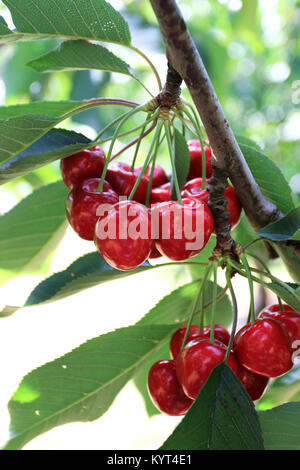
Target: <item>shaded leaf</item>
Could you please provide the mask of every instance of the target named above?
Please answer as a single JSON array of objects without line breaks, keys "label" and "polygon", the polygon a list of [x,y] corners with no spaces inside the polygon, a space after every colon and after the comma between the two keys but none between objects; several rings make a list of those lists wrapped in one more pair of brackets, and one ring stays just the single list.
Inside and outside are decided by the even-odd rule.
[{"label": "shaded leaf", "polygon": [[259,418],[266,450],[300,450],[300,402],[293,402],[291,403],[287,403],[278,407],[265,411],[259,412]]},{"label": "shaded leaf", "polygon": [[189,172],[190,160],[190,155],[188,146],[186,140],[182,134],[179,130],[175,128],[174,131],[174,143],[175,165],[178,181],[180,189],[185,183]]},{"label": "shaded leaf", "polygon": [[261,400],[259,402],[259,408],[263,409],[270,408],[283,404],[287,402],[296,401],[300,401],[300,367],[294,367],[288,372],[282,376],[275,379],[271,385],[269,386]]},{"label": "shaded leaf", "polygon": [[300,207],[299,207],[289,212],[286,216],[285,216],[279,220],[267,225],[260,230],[257,234],[258,235],[269,239],[275,241],[287,240],[293,237],[293,236],[300,228]]},{"label": "shaded leaf", "polygon": [[245,389],[237,377],[227,365],[223,363],[214,369],[191,408],[177,427],[161,448],[161,450],[260,450],[264,449],[259,421],[254,406]]}]

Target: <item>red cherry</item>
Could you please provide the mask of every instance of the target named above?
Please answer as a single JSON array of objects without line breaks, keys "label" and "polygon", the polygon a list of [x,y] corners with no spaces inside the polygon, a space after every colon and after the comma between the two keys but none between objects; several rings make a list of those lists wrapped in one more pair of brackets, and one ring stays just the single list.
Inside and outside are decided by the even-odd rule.
[{"label": "red cherry", "polygon": [[191,198],[185,198],[182,205],[175,201],[171,201],[157,204],[151,207],[151,211],[154,218],[154,222],[152,222],[156,228],[156,246],[161,254],[173,260],[179,261],[190,258],[201,252],[207,243],[212,233],[214,226],[214,221],[209,208],[204,202]]},{"label": "red cherry", "polygon": [[[202,177],[202,151],[201,147],[200,140],[195,139],[188,141],[188,146],[190,154],[190,167],[188,176],[188,180],[198,177]],[[204,146],[205,155],[206,163],[206,175],[208,179],[213,173],[211,161],[212,156],[210,147]]]},{"label": "red cherry", "polygon": [[[235,228],[239,221],[241,216],[242,209],[237,195],[235,190],[232,186],[228,185],[224,193],[225,198],[227,201],[227,209],[230,215],[229,222],[231,229]],[[193,197],[201,200],[207,203],[209,199],[209,193],[201,188],[202,186],[202,178],[195,178],[187,182],[183,187],[181,191],[181,197]],[[207,186],[207,180],[206,183]]]},{"label": "red cherry", "polygon": [[89,150],[83,150],[61,160],[60,165],[61,172],[65,185],[71,189],[76,185],[87,179],[94,178],[100,178],[105,164],[105,155],[103,150],[98,145]]},{"label": "red cherry", "polygon": [[242,383],[253,401],[259,400],[263,395],[269,381],[269,378],[252,372],[248,370],[240,364],[238,364],[238,369],[236,374]]},{"label": "red cherry", "polygon": [[149,256],[149,259],[156,259],[162,257],[161,253],[157,250],[156,246],[154,245],[151,252]]},{"label": "red cherry", "polygon": [[162,360],[155,363],[151,368],[148,375],[148,387],[149,393],[156,407],[161,411],[172,416],[177,416],[185,414],[192,405],[193,401],[185,395],[177,379],[176,372],[176,364],[174,360]]},{"label": "red cherry", "polygon": [[171,184],[170,183],[166,183],[164,184],[156,187],[151,190],[150,197],[150,203],[153,203],[166,202],[171,200],[170,188]]},{"label": "red cherry", "polygon": [[[116,162],[111,165],[107,171],[106,177],[107,181],[111,184],[112,188],[120,195],[129,197],[130,194],[136,182],[138,175],[131,171],[130,166],[122,162]],[[137,188],[134,195],[134,200],[143,204],[145,204],[146,197],[149,180],[147,176],[143,175]]]},{"label": "red cherry", "polygon": [[[166,174],[164,170],[161,166],[157,165],[155,165],[153,174],[152,183],[152,187],[154,188],[162,185],[169,182]],[[139,175],[142,169],[142,166],[137,166],[139,167],[135,167],[134,172],[137,176]],[[145,174],[149,179],[151,173],[152,165],[149,165]]]},{"label": "red cherry", "polygon": [[[206,382],[212,370],[224,360],[226,352],[226,346],[216,340],[213,345],[208,339],[198,339],[191,340],[178,355],[176,361],[176,369],[177,377],[182,387],[185,394],[192,399],[195,399]],[[238,365],[233,353],[230,353],[228,360],[228,364],[235,373],[237,371]]]},{"label": "red cherry", "polygon": [[95,230],[95,243],[100,254],[108,264],[120,270],[129,270],[134,269],[142,264],[148,259],[153,247],[153,241],[149,233],[150,227],[150,220],[149,213],[146,207],[134,201],[121,201],[114,205],[107,215],[99,218]]},{"label": "red cherry", "polygon": [[259,313],[259,318],[272,318],[278,321],[287,331],[290,337],[292,343],[295,341],[300,340],[300,314],[296,312],[293,308],[286,304],[283,304],[282,307],[283,310],[281,310],[279,304],[274,304],[266,307]]},{"label": "red cherry", "polygon": [[[173,359],[177,357],[180,351],[182,344],[186,331],[187,326],[185,325],[176,331],[172,336],[170,343],[170,354]],[[192,340],[198,338],[208,338],[209,340],[211,330],[210,326],[203,326],[203,332],[199,332],[199,325],[191,325],[188,335],[187,334],[186,344]],[[219,325],[215,325],[214,330],[214,338],[226,345],[228,345],[230,337],[229,333],[223,326]]]},{"label": "red cherry", "polygon": [[270,318],[264,319],[257,319],[253,324],[249,323],[239,330],[235,337],[234,344],[234,350],[240,363],[249,370],[255,373],[269,377],[277,377],[285,373],[292,368],[293,364],[291,357],[292,356],[291,341],[286,330],[282,327],[278,321]]},{"label": "red cherry", "polygon": [[92,241],[94,238],[95,227],[98,219],[97,210],[100,205],[108,205],[107,210],[119,200],[118,195],[113,190],[108,182],[104,180],[103,191],[102,193],[96,191],[100,181],[100,178],[92,178],[87,180],[86,180],[74,187],[67,196],[66,207],[67,216],[70,224],[78,235],[83,239]]}]

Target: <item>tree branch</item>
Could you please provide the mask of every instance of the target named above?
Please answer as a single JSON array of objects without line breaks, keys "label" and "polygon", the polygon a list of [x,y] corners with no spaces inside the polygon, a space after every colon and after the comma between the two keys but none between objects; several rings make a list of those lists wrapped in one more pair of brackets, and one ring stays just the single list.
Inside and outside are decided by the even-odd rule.
[{"label": "tree branch", "polygon": [[175,0],[149,0],[156,15],[166,45],[168,60],[185,82],[189,90],[207,133],[215,159],[215,166],[227,172],[232,183],[236,190],[241,203],[252,226],[257,230],[278,219],[283,215],[277,207],[263,196],[249,168],[233,134],[203,63],[176,3]]}]

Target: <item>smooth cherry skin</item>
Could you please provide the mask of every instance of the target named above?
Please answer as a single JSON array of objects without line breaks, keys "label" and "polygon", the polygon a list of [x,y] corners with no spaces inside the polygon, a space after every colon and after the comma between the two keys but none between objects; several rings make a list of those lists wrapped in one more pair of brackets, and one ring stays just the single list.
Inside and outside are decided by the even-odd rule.
[{"label": "smooth cherry skin", "polygon": [[[198,177],[202,177],[202,151],[201,147],[200,140],[195,139],[188,141],[188,146],[190,154],[190,167],[188,176],[188,180]],[[209,178],[212,174],[213,171],[211,162],[212,156],[210,147],[204,146],[206,165],[206,177]]]},{"label": "smooth cherry skin", "polygon": [[157,250],[156,246],[154,245],[151,252],[149,256],[149,259],[156,259],[162,257],[161,253]]},{"label": "smooth cherry skin", "polygon": [[171,200],[171,196],[170,189],[171,184],[170,183],[166,183],[164,184],[156,187],[151,190],[150,197],[150,201],[151,205],[153,203],[166,202]]},{"label": "smooth cherry skin", "polygon": [[108,205],[107,209],[119,201],[118,196],[107,181],[104,181],[103,190],[101,193],[96,191],[100,181],[100,178],[91,178],[75,186],[68,194],[66,202],[66,212],[70,224],[78,235],[85,240],[93,241],[96,223],[99,217],[96,213],[100,205]]},{"label": "smooth cherry skin", "polygon": [[162,412],[172,416],[179,416],[185,414],[192,405],[193,401],[185,395],[180,384],[179,383],[176,374],[176,364],[174,360],[162,360],[155,363],[151,368],[148,375],[148,387],[149,393],[156,407]]},{"label": "smooth cherry skin", "polygon": [[[107,181],[111,184],[112,188],[117,192],[117,194],[129,197],[130,194],[136,182],[138,175],[131,171],[130,165],[122,162],[114,163],[108,168],[106,176]],[[145,204],[149,179],[146,175],[143,175],[133,197],[134,200],[143,204]]]},{"label": "smooth cherry skin", "polygon": [[272,318],[278,321],[287,331],[290,337],[292,343],[295,341],[300,340],[300,314],[296,312],[293,308],[286,304],[282,305],[283,310],[281,310],[279,304],[275,304],[265,307],[260,313],[258,318]]},{"label": "smooth cherry skin", "polygon": [[182,205],[176,201],[172,201],[156,204],[155,210],[151,207],[152,215],[157,210],[154,220],[157,221],[156,246],[160,253],[172,260],[181,261],[195,256],[202,251],[209,239],[214,229],[214,221],[211,211],[205,203],[192,198],[185,198]]},{"label": "smooth cherry skin", "polygon": [[[172,359],[176,359],[180,351],[184,338],[186,331],[187,326],[185,325],[178,329],[172,336],[170,343],[170,354]],[[203,326],[203,332],[199,332],[199,325],[191,325],[186,340],[186,344],[192,340],[198,338],[208,338],[209,340],[211,330],[210,326]],[[214,338],[221,342],[225,345],[228,345],[230,337],[229,333],[223,326],[219,325],[215,325],[214,330]]]},{"label": "smooth cherry skin", "polygon": [[268,377],[277,377],[285,373],[293,367],[292,356],[291,341],[286,330],[281,325],[278,321],[270,318],[265,319],[257,319],[253,324],[249,323],[239,330],[234,339],[234,351],[239,361],[244,367],[253,372]]},{"label": "smooth cherry skin", "polygon": [[[232,186],[228,185],[224,192],[224,196],[227,201],[227,209],[230,215],[229,219],[229,223],[232,229],[236,227],[239,221],[241,216],[242,208],[235,190]],[[208,191],[201,188],[202,184],[202,178],[195,178],[187,182],[183,187],[181,191],[181,197],[194,197],[203,201],[207,203],[209,199],[209,195]],[[207,186],[207,180],[206,183]]]},{"label": "smooth cherry skin", "polygon": [[[178,355],[176,361],[176,371],[178,380],[182,387],[185,394],[192,399],[196,399],[200,391],[206,382],[212,370],[224,360],[226,352],[226,346],[216,340],[213,345],[208,339],[197,338],[189,342]],[[238,364],[233,353],[231,352],[228,359],[228,364],[236,374]]]},{"label": "smooth cherry skin", "polygon": [[237,376],[240,380],[244,386],[250,397],[252,401],[256,401],[260,399],[263,395],[269,382],[269,378],[265,376],[259,375],[248,370],[240,364],[238,364],[238,369],[236,373]]},{"label": "smooth cherry skin", "polygon": [[87,179],[94,178],[99,178],[101,177],[105,162],[105,155],[103,150],[98,145],[89,150],[84,150],[65,158],[61,159],[60,168],[63,180],[67,187],[71,189],[78,184]]},{"label": "smooth cherry skin", "polygon": [[145,206],[135,201],[121,201],[114,205],[110,211],[104,217],[100,217],[96,225],[95,232],[95,243],[99,253],[105,260],[108,264],[117,269],[126,271],[134,269],[141,265],[148,259],[153,247],[153,241],[149,232],[150,224],[149,212]]},{"label": "smooth cherry skin", "polygon": [[[153,176],[152,181],[152,187],[155,188],[155,187],[160,186],[166,183],[168,183],[168,179],[164,169],[160,166],[156,164],[154,168]],[[135,167],[134,172],[137,176],[139,175],[142,169],[142,164],[141,166]],[[149,179],[152,169],[152,165],[149,165],[145,174],[148,178]]]}]

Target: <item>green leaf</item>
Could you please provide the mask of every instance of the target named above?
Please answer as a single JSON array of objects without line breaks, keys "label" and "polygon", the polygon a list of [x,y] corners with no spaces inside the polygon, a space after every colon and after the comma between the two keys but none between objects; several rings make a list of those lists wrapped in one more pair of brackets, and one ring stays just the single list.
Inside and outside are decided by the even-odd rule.
[{"label": "green leaf", "polygon": [[[126,276],[142,272],[152,267],[147,263],[136,269],[128,272],[115,270],[103,260],[97,252],[93,252],[79,258],[65,270],[51,276],[36,286],[29,296],[24,306],[31,306],[39,304],[43,304],[64,298],[86,289],[107,281],[120,279]],[[17,311],[20,307],[6,306],[2,312],[0,312],[0,316],[7,316]]]},{"label": "green leaf", "polygon": [[269,239],[274,241],[278,241],[287,240],[293,237],[293,236],[300,228],[300,207],[299,207],[289,212],[286,216],[285,216],[279,220],[272,223],[262,228],[257,234],[258,235]]},{"label": "green leaf", "polygon": [[296,401],[300,401],[300,367],[294,367],[288,372],[282,376],[275,379],[271,385],[269,386],[261,400],[259,402],[259,409],[265,410],[267,408],[271,408],[283,404],[287,402]]},{"label": "green leaf", "polygon": [[189,172],[190,160],[190,156],[188,146],[186,140],[182,134],[179,130],[175,128],[174,131],[174,143],[175,165],[178,181],[180,189],[185,183]]},{"label": "green leaf", "polygon": [[83,104],[79,102],[63,102],[59,103],[51,102],[37,102],[28,104],[5,107],[0,107],[0,134],[1,138],[0,155],[0,165],[2,165],[15,156],[29,147],[35,142],[49,131],[53,127],[66,118],[66,113],[73,110]]},{"label": "green leaf", "polygon": [[260,450],[264,449],[259,421],[252,402],[243,386],[237,377],[227,365],[222,363],[214,369],[191,408],[172,434],[159,450]]},{"label": "green leaf", "polygon": [[78,39],[77,41],[67,41],[62,43],[53,51],[29,62],[27,65],[39,72],[68,71],[77,70],[89,70],[93,69],[119,73],[132,76],[129,65],[115,55],[106,48],[100,45],[92,44]]},{"label": "green leaf", "polygon": [[13,179],[24,175],[52,162],[70,155],[90,146],[91,145],[91,141],[83,135],[75,132],[62,129],[52,129],[34,143],[28,148],[0,166],[0,184],[4,184]]},{"label": "green leaf", "polygon": [[278,254],[284,263],[290,276],[296,283],[300,284],[300,259],[293,252],[290,247],[276,243],[272,243],[272,246],[274,249]]},{"label": "green leaf", "polygon": [[0,268],[15,273],[28,271],[43,261],[49,251],[53,249],[57,241],[66,227],[65,200],[67,193],[67,189],[62,182],[58,182],[40,188],[24,199],[11,210],[0,217]]},{"label": "green leaf", "polygon": [[300,450],[300,402],[294,402],[285,404],[267,411],[259,412],[259,418],[266,450]]},{"label": "green leaf", "polygon": [[56,37],[60,38],[62,37],[74,39],[89,39],[126,45],[130,45],[131,39],[127,22],[124,19],[110,4],[103,0],[39,0],[38,2],[31,0],[3,0],[3,3],[9,8],[16,28],[16,32],[9,32],[6,24],[1,23],[0,30],[0,42],[16,41],[21,40],[36,40]]},{"label": "green leaf", "polygon": [[20,449],[24,444],[40,434],[62,424],[79,421],[85,422],[94,420],[102,416],[109,407],[118,393],[132,377],[138,368],[142,367],[149,357],[167,341],[175,325],[154,325],[152,326],[133,326],[117,330],[88,341],[64,356],[40,367],[26,375],[11,399],[8,406],[11,417],[10,431],[11,435],[9,442],[5,445],[5,449]]},{"label": "green leaf", "polygon": [[266,283],[267,287],[271,290],[289,305],[293,307],[297,312],[300,312],[300,285],[288,283],[274,281],[270,283],[268,282]]},{"label": "green leaf", "polygon": [[246,145],[255,149],[259,151],[261,151],[261,148],[256,142],[249,138],[239,134],[235,134],[236,139],[239,145]]},{"label": "green leaf", "polygon": [[274,162],[261,152],[247,145],[241,144],[240,147],[250,169],[257,183],[265,197],[278,206],[283,213],[287,213],[294,208],[294,206],[291,194],[291,189],[284,177],[281,171]]}]

